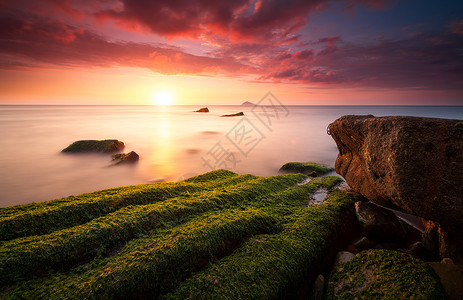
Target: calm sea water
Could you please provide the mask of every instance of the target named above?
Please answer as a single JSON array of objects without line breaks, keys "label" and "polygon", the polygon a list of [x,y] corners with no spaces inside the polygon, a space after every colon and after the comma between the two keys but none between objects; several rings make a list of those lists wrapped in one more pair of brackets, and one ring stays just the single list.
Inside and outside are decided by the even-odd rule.
[{"label": "calm sea water", "polygon": [[[243,106],[209,106],[210,113],[193,113],[200,107],[184,106],[160,107],[156,106],[0,106],[0,207],[41,201],[113,187],[158,181],[174,181],[219,168],[227,168],[240,174],[249,173],[265,176],[277,174],[279,168],[285,163],[291,161],[316,162],[333,166],[337,155],[337,148],[331,137],[326,134],[327,125],[344,114],[372,114],[376,116],[403,115],[463,119],[463,107],[415,106],[288,106],[279,110],[247,107]],[[111,166],[111,155],[93,154],[77,155],[61,154],[61,150],[74,141],[82,139],[120,139],[126,146],[123,152],[136,151],[140,156],[140,162],[133,166],[125,165]],[[224,118],[219,116],[244,111],[245,117]]]}]

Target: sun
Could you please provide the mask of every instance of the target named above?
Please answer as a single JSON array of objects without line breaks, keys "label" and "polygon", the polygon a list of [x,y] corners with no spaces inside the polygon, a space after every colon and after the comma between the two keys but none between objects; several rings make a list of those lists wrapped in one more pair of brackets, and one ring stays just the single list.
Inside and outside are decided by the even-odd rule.
[{"label": "sun", "polygon": [[163,106],[170,105],[173,103],[173,96],[171,92],[167,91],[158,91],[153,95],[153,99],[152,100],[154,104]]}]

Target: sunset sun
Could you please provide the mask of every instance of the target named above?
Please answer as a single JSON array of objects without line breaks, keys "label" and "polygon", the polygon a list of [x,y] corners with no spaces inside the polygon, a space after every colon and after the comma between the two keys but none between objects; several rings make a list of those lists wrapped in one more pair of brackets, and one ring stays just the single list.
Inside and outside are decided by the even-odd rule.
[{"label": "sunset sun", "polygon": [[153,94],[152,100],[153,104],[158,105],[164,106],[172,104],[174,99],[172,93],[168,91],[157,91],[157,92]]}]

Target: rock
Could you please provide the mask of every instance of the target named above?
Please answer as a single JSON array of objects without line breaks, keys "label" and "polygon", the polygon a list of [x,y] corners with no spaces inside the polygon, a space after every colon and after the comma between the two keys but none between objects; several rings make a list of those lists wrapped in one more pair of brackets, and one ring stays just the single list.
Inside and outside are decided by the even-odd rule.
[{"label": "rock", "polygon": [[205,113],[209,112],[209,109],[206,107],[202,108],[198,109],[200,110],[194,111],[197,112]]},{"label": "rock", "polygon": [[454,264],[448,258],[440,262],[430,262],[428,263],[434,270],[439,277],[442,284],[448,295],[450,299],[455,300],[459,300],[463,299],[463,266]]},{"label": "rock", "polygon": [[223,115],[220,117],[229,117],[240,116],[244,116],[244,113],[243,112],[239,112],[234,114],[229,114]]},{"label": "rock", "polygon": [[353,259],[354,255],[353,253],[346,251],[341,251],[337,253],[335,258],[333,267],[335,268],[336,267]]},{"label": "rock", "polygon": [[[339,151],[335,166],[336,172],[343,176],[351,188],[375,203],[425,218],[439,224],[442,233],[447,231],[450,236],[449,240],[455,240],[455,233],[463,232],[463,160],[463,120],[411,117],[377,117],[369,116],[344,116],[329,125],[329,132],[337,144]],[[460,244],[455,246],[461,257],[463,250]]]},{"label": "rock", "polygon": [[139,160],[139,156],[136,152],[132,151],[128,153],[113,154],[112,156],[112,160],[116,163],[113,164],[130,163],[135,163]]},{"label": "rock", "polygon": [[369,116],[345,116],[338,119],[329,126],[329,132],[337,144],[339,151],[335,166],[336,172],[343,176],[352,188],[370,200],[379,204],[393,208],[397,207],[404,211],[439,223],[444,226],[448,225],[463,224],[463,155],[463,121],[446,119],[410,117],[377,117]]},{"label": "rock", "polygon": [[255,106],[257,105],[253,103],[248,101],[243,102],[241,105],[244,106]]},{"label": "rock", "polygon": [[331,171],[333,169],[313,163],[290,162],[289,162],[289,163],[284,164],[279,170],[280,173],[300,173],[312,176],[312,177],[316,177],[327,173]]},{"label": "rock", "polygon": [[352,253],[354,254],[358,254],[356,253],[360,252],[359,248],[358,248],[354,245],[353,244],[349,244],[346,248],[347,251]]},{"label": "rock", "polygon": [[378,250],[370,250],[364,251],[358,254],[350,261],[337,267],[332,271],[327,279],[326,299],[447,299],[448,297],[441,283],[429,265],[407,254],[395,251],[380,249]]},{"label": "rock", "polygon": [[458,231],[454,228],[450,228],[449,230],[445,230],[441,225],[435,222],[429,220],[423,219],[423,223],[425,227],[425,229],[421,237],[424,247],[430,252],[437,256],[442,258],[446,257],[450,257],[459,262],[463,262],[463,238],[460,231]]},{"label": "rock", "polygon": [[109,153],[121,151],[125,146],[123,142],[114,139],[112,140],[83,140],[77,141],[73,143],[61,151],[67,153],[81,153],[92,152]]},{"label": "rock", "polygon": [[435,259],[437,257],[428,251],[422,242],[418,241],[418,242],[413,243],[405,252],[410,254],[424,261],[430,261]]},{"label": "rock", "polygon": [[319,274],[316,279],[313,285],[310,295],[309,300],[322,300],[323,298],[325,281],[323,275]]},{"label": "rock", "polygon": [[370,202],[363,202],[359,201],[355,203],[356,215],[359,222],[363,228],[366,236],[371,240],[378,242],[395,242],[401,245],[405,240],[406,234],[400,221],[394,213],[386,209],[380,207]]}]

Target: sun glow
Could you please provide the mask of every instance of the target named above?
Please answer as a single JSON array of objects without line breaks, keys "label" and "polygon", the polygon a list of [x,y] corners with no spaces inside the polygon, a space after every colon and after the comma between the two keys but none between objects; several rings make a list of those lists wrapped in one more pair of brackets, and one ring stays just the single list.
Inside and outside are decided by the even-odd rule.
[{"label": "sun glow", "polygon": [[170,105],[172,104],[174,99],[172,93],[168,91],[157,91],[153,96],[152,100],[154,104],[163,106]]}]

